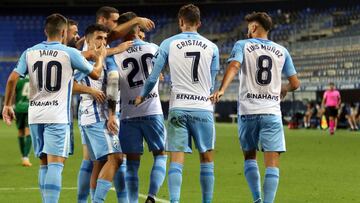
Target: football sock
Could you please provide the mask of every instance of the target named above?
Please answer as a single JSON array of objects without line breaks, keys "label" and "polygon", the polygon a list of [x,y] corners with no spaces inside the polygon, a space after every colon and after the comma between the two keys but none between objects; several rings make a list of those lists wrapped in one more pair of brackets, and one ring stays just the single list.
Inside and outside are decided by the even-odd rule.
[{"label": "football sock", "polygon": [[97,182],[97,184],[94,196],[94,203],[103,203],[105,200],[106,196],[112,185],[112,183],[111,182],[104,179],[98,179]]},{"label": "football sock", "polygon": [[138,176],[138,171],[140,163],[140,161],[131,160],[127,160],[126,180],[126,186],[130,203],[137,203],[138,201],[138,187],[139,183]]},{"label": "football sock", "polygon": [[168,174],[168,185],[170,196],[170,202],[173,203],[177,203],[180,201],[180,197],[182,180],[182,174],[183,164],[178,163],[174,162],[171,162]]},{"label": "football sock", "polygon": [[335,121],[334,120],[330,120],[329,123],[330,130],[334,130],[335,125]]},{"label": "football sock", "polygon": [[78,185],[77,195],[78,199],[78,203],[86,203],[90,190],[90,180],[93,167],[93,165],[92,161],[88,160],[82,160],[82,161],[78,175],[77,185]]},{"label": "football sock", "polygon": [[258,165],[256,160],[252,159],[248,160],[245,160],[244,165],[244,173],[249,187],[252,193],[253,200],[256,201],[259,199],[261,199],[261,186],[260,175]]},{"label": "football sock", "polygon": [[126,159],[124,159],[122,163],[116,173],[113,180],[115,189],[116,191],[118,202],[119,203],[126,203],[128,202],[127,191],[125,182],[126,166]]},{"label": "football sock", "polygon": [[91,202],[95,201],[94,200],[94,197],[96,188],[90,188],[90,192]]},{"label": "football sock", "polygon": [[44,190],[44,198],[46,203],[57,203],[59,199],[61,189],[62,175],[63,167],[64,167],[63,163],[55,162],[53,162],[48,164],[48,168],[45,179]]},{"label": "football sock", "polygon": [[25,154],[25,137],[23,136],[20,137],[19,135],[18,140],[20,151],[22,155],[22,157],[26,157]]},{"label": "football sock", "polygon": [[32,136],[29,135],[25,136],[25,142],[24,151],[24,155],[22,156],[28,157],[29,154],[31,149],[32,143],[31,137]]},{"label": "football sock", "polygon": [[45,179],[47,172],[48,166],[46,165],[40,165],[38,177],[38,182],[41,194],[42,200],[42,202],[45,202],[44,197],[44,189]]},{"label": "football sock", "polygon": [[167,155],[159,155],[154,157],[154,161],[150,177],[150,185],[148,193],[149,196],[154,197],[155,197],[164,181],[166,173],[166,167]]},{"label": "football sock", "polygon": [[201,163],[200,170],[200,180],[202,192],[202,202],[205,203],[211,203],[213,197],[214,181],[214,163],[212,162],[208,162],[210,163]]},{"label": "football sock", "polygon": [[275,198],[276,193],[279,181],[279,168],[273,167],[267,167],[265,172],[264,189],[264,203],[273,203]]}]

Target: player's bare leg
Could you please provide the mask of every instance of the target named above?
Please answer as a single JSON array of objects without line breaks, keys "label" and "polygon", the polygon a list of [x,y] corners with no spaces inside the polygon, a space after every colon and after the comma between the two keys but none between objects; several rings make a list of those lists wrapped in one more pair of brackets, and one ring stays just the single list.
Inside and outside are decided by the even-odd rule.
[{"label": "player's bare leg", "polygon": [[262,201],[261,194],[261,185],[260,174],[257,161],[256,158],[257,158],[257,154],[256,150],[253,150],[249,151],[243,151],[244,159],[245,159],[244,168],[244,174],[246,178],[249,187],[252,193],[254,203],[259,203]]},{"label": "player's bare leg", "polygon": [[279,161],[280,153],[278,152],[264,152],[264,160],[266,169],[264,183],[264,203],[273,203],[275,199],[277,189],[279,181]]},{"label": "player's bare leg", "polygon": [[210,150],[203,153],[200,153],[200,180],[202,192],[202,202],[204,203],[208,203],[212,202],[213,196],[214,187],[214,183],[215,179],[214,174],[213,150]]}]

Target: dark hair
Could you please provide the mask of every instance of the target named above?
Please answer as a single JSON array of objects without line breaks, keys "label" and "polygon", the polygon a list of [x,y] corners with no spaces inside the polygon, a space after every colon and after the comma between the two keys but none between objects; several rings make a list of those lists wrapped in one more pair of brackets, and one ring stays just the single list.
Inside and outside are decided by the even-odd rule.
[{"label": "dark hair", "polygon": [[185,22],[190,24],[191,25],[195,25],[195,24],[200,22],[200,11],[198,7],[192,4],[188,4],[181,7],[178,13],[178,17],[179,19],[183,19]]},{"label": "dark hair", "polygon": [[264,12],[252,12],[252,13],[245,16],[245,20],[249,23],[254,21],[258,23],[267,31],[271,30],[273,25],[271,17],[266,13]]},{"label": "dark hair", "polygon": [[46,18],[45,25],[45,30],[48,36],[52,37],[60,34],[60,33],[64,26],[67,26],[67,19],[62,15],[58,13],[54,13]]},{"label": "dark hair", "polygon": [[127,22],[137,17],[136,13],[129,11],[131,12],[127,12],[120,15],[118,19],[118,24],[122,24]]},{"label": "dark hair", "polygon": [[334,82],[330,82],[329,85],[331,86],[335,86]]},{"label": "dark hair", "polygon": [[68,17],[68,27],[75,25],[78,26],[78,22],[72,19],[69,19]]},{"label": "dark hair", "polygon": [[97,20],[101,17],[103,17],[107,19],[109,19],[112,13],[119,13],[118,9],[114,8],[115,7],[104,6],[100,8],[99,8],[96,13],[96,20]]},{"label": "dark hair", "polygon": [[88,26],[85,31],[85,36],[90,35],[88,34],[92,34],[97,31],[101,31],[104,32],[109,33],[109,29],[105,26],[100,24],[93,24],[89,26]]}]

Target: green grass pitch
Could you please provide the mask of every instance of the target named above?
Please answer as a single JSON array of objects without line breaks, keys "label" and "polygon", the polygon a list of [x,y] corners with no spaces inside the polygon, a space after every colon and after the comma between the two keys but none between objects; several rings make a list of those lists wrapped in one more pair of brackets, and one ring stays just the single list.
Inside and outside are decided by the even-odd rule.
[{"label": "green grass pitch", "polygon": [[[360,133],[343,130],[338,130],[335,136],[330,137],[326,131],[314,130],[286,130],[287,152],[281,156],[280,167],[280,183],[276,199],[276,203],[333,203],[360,202]],[[242,203],[253,202],[243,174],[243,160],[237,137],[237,126],[233,124],[216,124],[217,135],[215,157],[215,182],[214,203]],[[31,155],[31,160],[34,165],[30,168],[25,168],[20,165],[20,154],[16,137],[17,133],[15,126],[7,127],[1,120],[0,127],[0,203],[19,203],[26,202],[35,203],[40,202],[40,195],[37,186],[38,161]],[[182,203],[194,203],[201,202],[201,196],[199,180],[199,157],[196,150],[195,154],[187,155],[184,169],[181,197]],[[76,181],[81,159],[81,149],[78,129],[75,125],[76,148],[75,155],[71,156],[66,162],[63,174],[63,188],[60,200],[63,203],[76,202]],[[152,156],[148,153],[144,153],[139,173],[140,179],[140,193],[145,194],[147,193],[149,175],[152,161]],[[164,199],[168,199],[167,181],[166,179],[158,197]],[[115,192],[111,191],[107,197],[107,202],[115,202]],[[259,163],[262,176],[264,172],[262,154],[259,154]],[[141,197],[140,202],[145,201]]]}]

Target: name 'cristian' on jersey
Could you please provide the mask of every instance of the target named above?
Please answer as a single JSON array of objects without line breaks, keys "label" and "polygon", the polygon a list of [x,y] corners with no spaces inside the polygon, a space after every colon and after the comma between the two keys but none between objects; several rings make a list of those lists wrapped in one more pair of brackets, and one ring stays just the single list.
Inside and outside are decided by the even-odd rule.
[{"label": "name 'cristian' on jersey", "polygon": [[247,93],[246,96],[248,99],[264,99],[277,101],[279,100],[279,96],[269,94],[253,93]]},{"label": "name 'cristian' on jersey", "polygon": [[250,53],[256,50],[260,49],[272,52],[273,53],[279,58],[283,56],[284,56],[282,52],[282,51],[279,50],[275,47],[270,45],[260,44],[253,44],[248,47],[245,49],[249,52],[247,53]]},{"label": "name 'cristian' on jersey", "polygon": [[204,49],[204,50],[208,47],[207,44],[206,45],[203,41],[191,39],[190,41],[190,39],[188,40],[180,41],[180,42],[176,44],[176,46],[178,49],[182,49],[183,47],[190,46],[198,46]]}]

